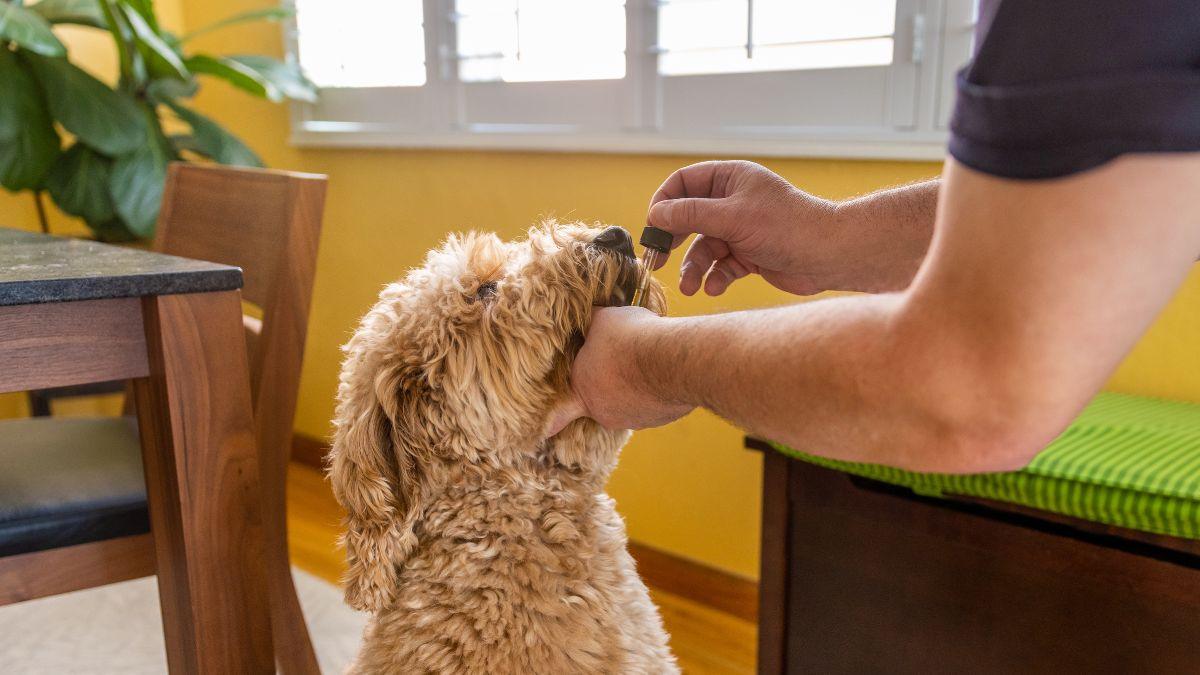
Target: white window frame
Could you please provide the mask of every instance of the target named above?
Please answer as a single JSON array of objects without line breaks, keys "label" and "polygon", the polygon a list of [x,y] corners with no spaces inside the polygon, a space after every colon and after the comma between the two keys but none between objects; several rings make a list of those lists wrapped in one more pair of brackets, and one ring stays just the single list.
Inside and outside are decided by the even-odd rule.
[{"label": "white window frame", "polygon": [[[969,52],[975,16],[973,0],[897,0],[894,59],[887,69],[881,126],[862,128],[823,125],[758,127],[729,125],[711,129],[684,131],[662,128],[664,79],[657,71],[657,0],[626,0],[627,51],[626,76],[623,80],[515,83],[465,83],[458,81],[452,0],[424,0],[427,82],[421,87],[326,89],[319,104],[293,103],[291,109],[291,143],[303,147],[353,147],[479,149],[652,154],[772,156],[932,160],[943,159],[947,137],[946,125],[954,95],[954,74]],[[585,119],[590,111],[579,109],[579,123],[544,122],[472,123],[463,114],[472,96],[487,88],[486,104],[520,120],[524,113],[534,120],[548,102],[556,101],[558,114],[572,100],[616,101],[603,120]],[[821,87],[805,89],[805,96],[838,97],[837,76],[827,76]],[[284,27],[289,58],[298,58],[294,20]],[[782,78],[855,69],[832,69],[823,71],[789,71],[769,75]]]}]

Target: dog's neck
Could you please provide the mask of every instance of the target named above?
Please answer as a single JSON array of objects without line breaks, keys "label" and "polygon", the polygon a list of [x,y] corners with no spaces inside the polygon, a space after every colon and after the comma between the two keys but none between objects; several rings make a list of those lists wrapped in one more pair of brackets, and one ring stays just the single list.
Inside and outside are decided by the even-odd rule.
[{"label": "dog's neck", "polygon": [[[513,537],[513,524],[523,520],[526,525],[516,526],[521,534],[552,540],[563,536],[578,525],[589,521],[589,514],[597,504],[608,500],[603,496],[603,488],[615,464],[618,450],[627,433],[593,433],[598,427],[581,427],[571,434],[558,436],[548,442],[537,441],[526,448],[509,448],[504,452],[481,453],[478,462],[443,462],[432,468],[431,482],[436,485],[425,507],[425,530],[429,535],[461,538],[463,529],[468,526],[474,537],[485,537],[491,534]],[[586,527],[571,536],[586,536]]]}]

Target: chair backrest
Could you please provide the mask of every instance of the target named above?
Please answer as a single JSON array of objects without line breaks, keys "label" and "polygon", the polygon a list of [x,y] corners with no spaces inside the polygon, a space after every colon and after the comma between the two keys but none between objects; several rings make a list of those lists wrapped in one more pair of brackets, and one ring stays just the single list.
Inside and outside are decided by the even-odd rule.
[{"label": "chair backrest", "polygon": [[257,433],[261,455],[280,461],[278,472],[283,475],[289,453],[314,276],[326,182],[323,175],[178,162],[169,166],[154,248],[164,253],[240,266],[244,277],[243,298],[262,308],[261,323],[247,317],[247,344]]}]

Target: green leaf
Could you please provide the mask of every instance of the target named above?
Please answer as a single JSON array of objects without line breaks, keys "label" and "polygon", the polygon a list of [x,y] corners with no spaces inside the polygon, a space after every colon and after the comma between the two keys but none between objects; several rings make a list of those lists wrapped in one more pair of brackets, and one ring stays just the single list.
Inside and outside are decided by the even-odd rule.
[{"label": "green leaf", "polygon": [[44,177],[60,153],[61,141],[55,128],[44,98],[36,80],[15,54],[0,46],[0,112],[0,184],[11,190],[36,189],[41,187]]},{"label": "green leaf", "polygon": [[164,104],[179,98],[190,98],[198,92],[198,84],[194,78],[184,81],[173,79],[159,79],[151,81],[146,88],[146,95],[152,102]]},{"label": "green leaf", "polygon": [[141,53],[135,48],[133,31],[125,17],[120,5],[114,0],[96,0],[100,6],[106,22],[109,26],[118,55],[121,75],[119,86],[126,91],[138,89],[145,85],[148,78],[145,61]]},{"label": "green leaf", "polygon": [[111,160],[83,144],[78,142],[60,156],[46,177],[46,188],[60,209],[67,213],[81,217],[89,223],[104,223],[113,219],[115,214],[112,198],[109,191]]},{"label": "green leaf", "polygon": [[268,21],[277,21],[289,18],[295,14],[295,9],[291,7],[272,7],[263,9],[242,12],[199,28],[186,34],[179,39],[181,43],[188,41],[199,35],[236,24],[263,20]]},{"label": "green leaf", "polygon": [[229,58],[198,54],[185,59],[185,66],[194,73],[211,75],[225,80],[235,86],[257,96],[277,102],[283,99],[282,93],[253,69]]},{"label": "green leaf", "polygon": [[126,154],[144,142],[146,135],[146,123],[141,110],[134,98],[126,93],[114,90],[64,59],[29,57],[29,61],[45,92],[52,114],[63,126],[90,146],[110,156]]},{"label": "green leaf", "polygon": [[263,166],[262,159],[239,139],[211,119],[176,103],[168,103],[169,107],[192,128],[194,141],[198,152],[223,164],[257,167]]},{"label": "green leaf", "polygon": [[159,28],[157,18],[153,6],[153,0],[119,0],[126,10],[135,12],[151,27],[153,31],[158,32]]},{"label": "green leaf", "polygon": [[265,56],[255,55],[234,55],[227,58],[257,72],[262,79],[272,85],[284,96],[291,99],[313,102],[317,101],[317,87],[304,76],[298,66]]},{"label": "green leaf", "polygon": [[75,24],[93,27],[107,30],[108,26],[97,0],[42,0],[36,4],[28,6],[29,10],[35,12],[52,24]]},{"label": "green leaf", "polygon": [[139,239],[137,235],[130,231],[126,225],[118,218],[114,218],[106,222],[97,223],[89,222],[87,224],[93,231],[99,241],[114,243],[115,242],[124,242],[133,241]]},{"label": "green leaf", "polygon": [[4,0],[0,0],[0,42],[8,40],[31,52],[47,56],[66,56],[66,48],[53,33],[48,22],[41,16],[27,9]]},{"label": "green leaf", "polygon": [[179,55],[169,46],[140,13],[125,5],[124,13],[135,37],[135,46],[146,62],[150,76],[158,78],[171,77],[182,80],[190,79],[190,75]]},{"label": "green leaf", "polygon": [[159,28],[158,33],[167,44],[178,54],[182,55],[182,44],[179,38],[173,33],[167,30]]},{"label": "green leaf", "polygon": [[167,138],[177,154],[181,154],[185,151],[208,157],[201,148],[195,137],[189,134],[173,134]]},{"label": "green leaf", "polygon": [[117,158],[112,167],[109,183],[109,191],[112,196],[116,212],[128,227],[130,231],[140,237],[148,238],[153,235],[161,203],[169,157],[164,145],[165,140],[156,132],[132,152]]}]

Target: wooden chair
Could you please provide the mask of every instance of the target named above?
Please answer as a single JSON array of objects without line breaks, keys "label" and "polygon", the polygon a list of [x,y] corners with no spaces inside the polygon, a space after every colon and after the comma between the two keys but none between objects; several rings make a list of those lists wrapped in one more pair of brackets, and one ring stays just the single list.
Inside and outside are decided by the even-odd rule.
[{"label": "wooden chair", "polygon": [[[285,497],[286,475],[314,274],[326,178],[318,175],[180,163],[170,165],[154,248],[159,252],[239,266],[244,269],[243,299],[262,308],[262,319],[244,316],[261,476],[264,528],[268,535],[266,558],[270,583],[271,616],[277,666],[284,673],[317,673],[318,668],[295,591],[288,559]],[[112,419],[58,419],[43,417],[0,422],[0,470],[7,470],[6,482],[30,486],[25,494],[0,499],[0,605],[155,574],[154,539],[149,532],[145,486],[136,431],[131,423]],[[37,491],[49,476],[49,493]],[[34,473],[22,484],[21,472]]]}]

